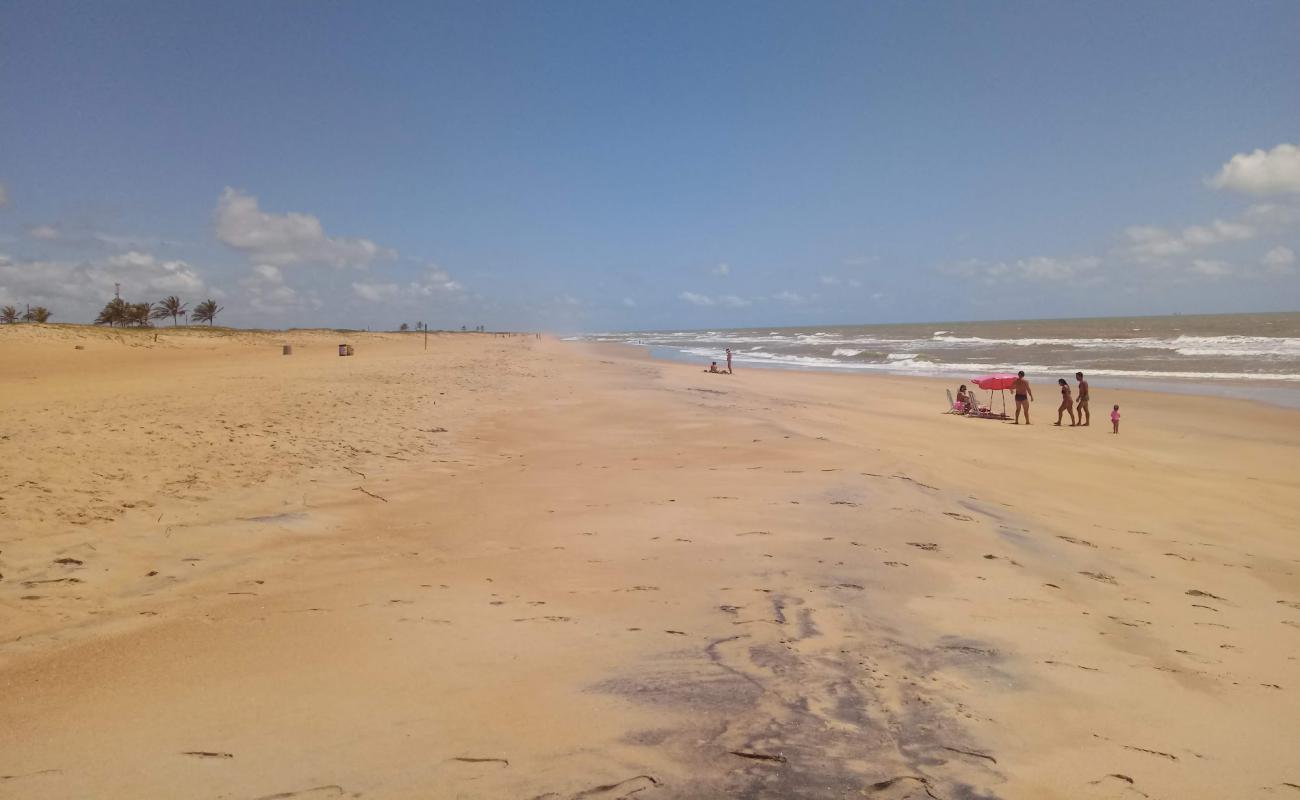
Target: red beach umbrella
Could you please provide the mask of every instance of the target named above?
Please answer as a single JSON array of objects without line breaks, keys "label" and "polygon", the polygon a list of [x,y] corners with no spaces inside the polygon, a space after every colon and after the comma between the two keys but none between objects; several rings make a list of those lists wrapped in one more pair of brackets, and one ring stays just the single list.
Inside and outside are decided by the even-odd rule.
[{"label": "red beach umbrella", "polygon": [[988,390],[1007,390],[1013,388],[1015,382],[1019,377],[1015,374],[995,374],[980,377],[972,378],[972,382],[980,388]]},{"label": "red beach umbrella", "polygon": [[[990,407],[992,402],[992,391],[1004,392],[1013,387],[1019,375],[1006,373],[999,373],[972,378],[972,382],[980,388],[990,391]],[[1004,419],[1006,414],[1005,407],[1005,394],[1002,394],[1002,412]]]}]

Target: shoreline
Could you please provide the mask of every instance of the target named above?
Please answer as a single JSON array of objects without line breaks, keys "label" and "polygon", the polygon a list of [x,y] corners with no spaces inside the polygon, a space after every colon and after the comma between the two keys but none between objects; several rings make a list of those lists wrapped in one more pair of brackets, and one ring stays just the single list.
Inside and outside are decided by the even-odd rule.
[{"label": "shoreline", "polygon": [[[1257,383],[1247,383],[1233,380],[1213,381],[1171,377],[1120,377],[1095,372],[1098,380],[1113,388],[1164,394],[1186,395],[1244,400],[1277,407],[1300,409],[1300,385],[1281,380],[1262,380]],[[922,370],[890,370],[886,365],[865,367],[787,364],[758,361],[743,361],[736,359],[735,364],[743,363],[746,370],[754,369],[818,373],[874,375],[942,381],[954,390],[961,383],[969,383],[972,375],[926,373]],[[650,357],[673,363],[707,363],[711,358],[685,353],[668,346],[613,342],[598,342],[644,349]],[[724,350],[719,349],[719,358],[725,360]],[[1070,377],[1073,388],[1073,379],[1072,373],[1055,377]],[[1037,376],[1039,381],[1046,381],[1045,377]],[[1012,366],[1002,371],[1013,371]]]},{"label": "shoreline", "polygon": [[1300,525],[1300,480],[1291,468],[1300,445],[1292,411],[1233,399],[1180,397],[1098,387],[1123,399],[1126,428],[1068,435],[1048,424],[1046,398],[1032,427],[995,428],[943,415],[945,381],[747,368],[725,378],[609,344],[447,335],[422,345],[399,334],[355,334],[356,356],[337,358],[332,333],[296,335],[294,356],[279,356],[281,334],[199,338],[176,346],[136,347],[99,331],[83,343],[39,335],[0,350],[0,368],[14,376],[0,433],[16,457],[0,463],[0,684],[13,699],[0,729],[0,787],[32,800],[85,796],[175,797],[203,784],[213,796],[275,796],[648,798],[877,796],[1104,798],[1134,790],[1161,797],[1271,796],[1297,780],[1288,744],[1299,734],[1300,556],[1289,532]]}]

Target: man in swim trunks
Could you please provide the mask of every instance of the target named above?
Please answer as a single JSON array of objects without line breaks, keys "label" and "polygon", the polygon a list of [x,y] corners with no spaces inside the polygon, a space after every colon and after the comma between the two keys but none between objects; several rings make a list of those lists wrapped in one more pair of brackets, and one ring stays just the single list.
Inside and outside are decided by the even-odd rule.
[{"label": "man in swim trunks", "polygon": [[1089,385],[1082,372],[1076,372],[1075,376],[1078,384],[1078,397],[1077,401],[1078,421],[1079,425],[1086,426],[1090,424],[1089,396]]},{"label": "man in swim trunks", "polygon": [[1031,424],[1029,418],[1029,404],[1033,398],[1033,393],[1023,370],[1018,372],[1018,378],[1013,384],[1013,390],[1015,398],[1015,420],[1012,424],[1019,424],[1020,413],[1023,407],[1026,425]]}]

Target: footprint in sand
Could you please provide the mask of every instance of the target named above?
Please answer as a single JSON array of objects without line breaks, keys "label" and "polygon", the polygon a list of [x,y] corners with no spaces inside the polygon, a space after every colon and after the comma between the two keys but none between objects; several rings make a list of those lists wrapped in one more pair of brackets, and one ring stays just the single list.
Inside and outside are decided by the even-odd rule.
[{"label": "footprint in sand", "polygon": [[929,542],[907,542],[908,545],[927,551],[935,551],[939,550],[939,546],[937,543]]},{"label": "footprint in sand", "polygon": [[974,518],[964,514],[953,512],[943,512],[945,515],[960,521],[974,521]]},{"label": "footprint in sand", "polygon": [[1139,627],[1152,624],[1151,622],[1137,619],[1128,619],[1116,616],[1108,616],[1109,619],[1121,625],[1132,627]]},{"label": "footprint in sand", "polygon": [[1091,548],[1096,549],[1096,545],[1086,540],[1064,535],[1059,535],[1056,537],[1070,543]]},{"label": "footprint in sand", "polygon": [[1097,581],[1117,585],[1116,579],[1112,576],[1102,573],[1082,571],[1079,574],[1086,576]]}]

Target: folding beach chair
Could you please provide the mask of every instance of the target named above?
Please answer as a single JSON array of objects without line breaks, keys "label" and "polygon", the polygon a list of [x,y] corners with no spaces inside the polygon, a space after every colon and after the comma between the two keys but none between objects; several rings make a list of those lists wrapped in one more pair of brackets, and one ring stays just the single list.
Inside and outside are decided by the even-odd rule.
[{"label": "folding beach chair", "polygon": [[961,414],[965,412],[956,407],[956,402],[950,389],[945,389],[948,401],[948,409],[943,413],[950,414]]}]

